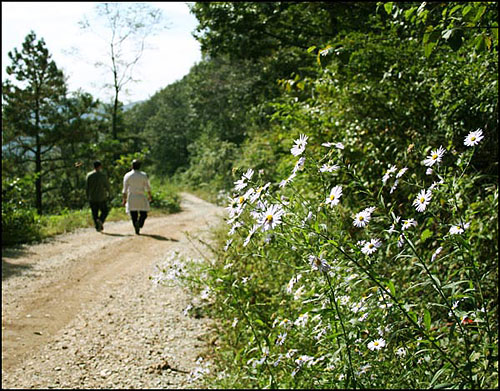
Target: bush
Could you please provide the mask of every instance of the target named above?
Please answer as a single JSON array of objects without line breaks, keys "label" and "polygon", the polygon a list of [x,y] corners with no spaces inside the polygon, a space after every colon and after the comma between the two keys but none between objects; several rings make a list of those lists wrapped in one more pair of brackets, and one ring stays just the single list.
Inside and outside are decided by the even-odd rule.
[{"label": "bush", "polygon": [[40,238],[40,219],[35,209],[30,207],[25,197],[32,191],[32,186],[33,180],[31,176],[27,176],[22,178],[17,178],[14,180],[2,179],[2,245],[9,245],[33,241]]}]

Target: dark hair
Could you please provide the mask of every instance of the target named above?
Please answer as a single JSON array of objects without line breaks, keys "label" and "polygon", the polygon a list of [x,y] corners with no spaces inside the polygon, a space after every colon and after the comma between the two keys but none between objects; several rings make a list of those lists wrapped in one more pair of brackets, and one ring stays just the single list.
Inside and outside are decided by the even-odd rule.
[{"label": "dark hair", "polygon": [[141,162],[137,160],[133,160],[132,163],[132,167],[135,171],[136,170],[140,169],[141,165]]},{"label": "dark hair", "polygon": [[95,169],[103,165],[102,164],[100,161],[96,160],[93,164]]}]

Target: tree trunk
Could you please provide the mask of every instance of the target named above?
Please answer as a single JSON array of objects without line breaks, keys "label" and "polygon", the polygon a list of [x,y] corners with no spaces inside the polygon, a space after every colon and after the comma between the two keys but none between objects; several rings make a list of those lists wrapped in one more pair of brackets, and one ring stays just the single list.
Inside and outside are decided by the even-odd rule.
[{"label": "tree trunk", "polygon": [[117,131],[117,126],[118,106],[118,91],[116,91],[115,96],[113,109],[112,114],[112,132],[113,140],[118,140]]},{"label": "tree trunk", "polygon": [[36,131],[36,136],[35,165],[35,173],[37,176],[35,181],[36,203],[36,208],[39,215],[43,214],[42,213],[42,159],[40,133],[39,134],[40,126],[39,101],[38,96],[38,90],[37,88],[36,97],[35,121]]},{"label": "tree trunk", "polygon": [[37,132],[36,139],[36,144],[35,163],[36,167],[35,168],[35,172],[37,175],[35,183],[36,189],[36,207],[38,214],[42,215],[42,176],[41,178],[42,171],[41,150],[40,137]]}]

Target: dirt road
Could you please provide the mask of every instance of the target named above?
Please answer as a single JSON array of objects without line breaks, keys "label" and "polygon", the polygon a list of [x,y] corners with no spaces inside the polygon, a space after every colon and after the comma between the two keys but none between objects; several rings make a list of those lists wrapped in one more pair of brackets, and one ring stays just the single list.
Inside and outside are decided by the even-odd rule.
[{"label": "dirt road", "polygon": [[182,212],[164,217],[148,218],[140,236],[135,235],[130,221],[106,223],[103,233],[87,228],[57,237],[47,242],[17,249],[3,249],[2,260],[2,388],[174,388],[193,387],[194,383],[189,383],[189,372],[198,365],[196,361],[208,343],[213,342],[209,319],[187,316],[182,312],[195,298],[181,287],[154,285],[149,278],[155,271],[154,266],[167,258],[173,251],[199,258],[192,237],[207,239],[209,229],[218,224],[223,214],[223,209],[183,193]]}]

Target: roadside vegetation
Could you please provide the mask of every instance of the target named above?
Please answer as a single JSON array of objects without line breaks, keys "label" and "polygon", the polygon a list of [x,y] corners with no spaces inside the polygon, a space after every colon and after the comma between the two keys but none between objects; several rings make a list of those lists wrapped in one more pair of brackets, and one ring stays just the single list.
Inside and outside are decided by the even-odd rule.
[{"label": "roadside vegetation", "polygon": [[[199,23],[195,33],[205,56],[184,78],[160,90],[149,99],[113,116],[118,141],[110,135],[111,107],[91,103],[91,98],[72,100],[68,117],[54,124],[54,130],[74,131],[82,123],[89,130],[58,144],[48,136],[46,147],[67,164],[45,174],[46,212],[84,208],[83,178],[95,155],[104,161],[116,193],[132,159],[139,157],[161,183],[173,184],[226,207],[226,226],[214,232],[215,242],[199,253],[207,262],[179,258],[169,270],[158,269],[156,283],[182,283],[200,294],[201,305],[184,309],[187,316],[211,316],[219,326],[217,342],[191,377],[205,379],[207,386],[223,388],[420,388],[485,389],[498,388],[498,9],[496,2],[398,3],[276,2],[202,2],[190,6]],[[10,145],[3,157],[3,216],[9,229],[22,231],[19,237],[29,237],[38,223],[35,172],[31,163],[23,162],[15,143]],[[4,137],[17,135],[21,118],[14,100],[4,108]],[[175,193],[169,190],[157,195],[162,201],[171,196],[175,207]]]}]

